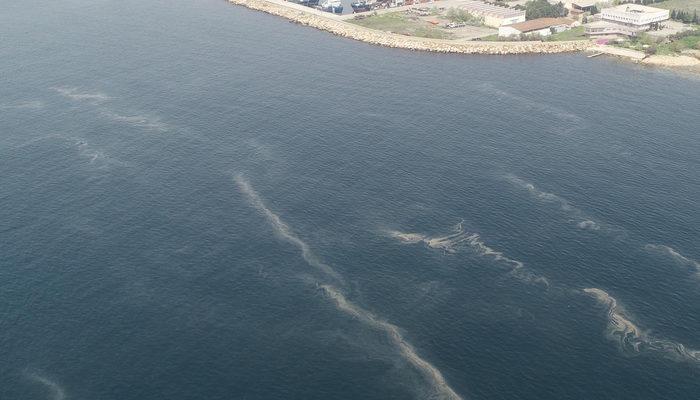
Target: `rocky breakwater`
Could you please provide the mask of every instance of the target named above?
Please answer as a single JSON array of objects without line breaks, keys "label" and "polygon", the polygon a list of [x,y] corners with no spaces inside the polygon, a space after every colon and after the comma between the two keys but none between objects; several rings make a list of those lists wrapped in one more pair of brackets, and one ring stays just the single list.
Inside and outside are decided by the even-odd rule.
[{"label": "rocky breakwater", "polygon": [[285,18],[295,22],[329,32],[336,35],[364,42],[387,47],[444,53],[483,54],[503,55],[508,54],[545,54],[583,51],[592,44],[588,41],[541,42],[536,41],[518,42],[491,42],[469,41],[455,41],[405,36],[363,27],[340,20],[334,15],[281,0],[228,0],[231,3]]}]

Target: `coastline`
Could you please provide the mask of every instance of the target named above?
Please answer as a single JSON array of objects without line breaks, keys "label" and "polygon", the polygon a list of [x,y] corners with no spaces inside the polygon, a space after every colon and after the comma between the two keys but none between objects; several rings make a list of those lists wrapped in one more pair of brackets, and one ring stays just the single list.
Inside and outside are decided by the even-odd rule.
[{"label": "coastline", "polygon": [[230,3],[284,18],[293,22],[328,32],[334,35],[384,47],[441,53],[497,55],[574,53],[587,51],[601,53],[645,66],[700,74],[700,60],[685,56],[666,56],[654,55],[648,56],[643,53],[610,46],[597,46],[593,41],[587,40],[548,42],[538,41],[489,42],[485,41],[451,40],[407,36],[368,28],[348,22],[339,16],[283,0],[226,0]]},{"label": "coastline", "polygon": [[479,54],[504,55],[511,54],[546,54],[580,52],[591,46],[591,42],[586,40],[553,42],[530,41],[522,42],[503,42],[457,41],[407,36],[367,28],[344,21],[331,14],[281,0],[227,0],[232,4],[244,6],[251,9],[282,17],[297,23],[326,31],[335,35],[385,47],[442,53]]}]

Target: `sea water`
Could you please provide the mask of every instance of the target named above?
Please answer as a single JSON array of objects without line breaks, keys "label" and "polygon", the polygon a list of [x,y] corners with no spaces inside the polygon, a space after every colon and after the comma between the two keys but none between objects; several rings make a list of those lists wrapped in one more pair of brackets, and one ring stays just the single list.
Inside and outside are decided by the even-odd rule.
[{"label": "sea water", "polygon": [[700,81],[695,77],[582,55],[488,57],[439,55],[381,48],[341,38],[217,0],[36,1],[4,2],[0,23],[0,398],[65,400],[236,399],[697,399],[700,395],[700,124]]}]

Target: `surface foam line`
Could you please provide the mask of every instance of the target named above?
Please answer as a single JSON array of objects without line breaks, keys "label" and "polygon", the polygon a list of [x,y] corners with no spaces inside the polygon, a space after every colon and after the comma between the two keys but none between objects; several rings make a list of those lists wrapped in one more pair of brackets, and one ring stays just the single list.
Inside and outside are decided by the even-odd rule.
[{"label": "surface foam line", "polygon": [[484,243],[479,234],[473,234],[468,237],[468,242],[480,255],[493,257],[496,261],[500,261],[510,265],[512,268],[510,272],[511,275],[525,282],[532,283],[541,283],[548,287],[550,286],[549,280],[545,277],[535,274],[526,268],[523,262],[509,258],[499,251],[495,250]]},{"label": "surface foam line", "polygon": [[[431,383],[438,398],[448,400],[458,400],[462,399],[448,384],[438,369],[418,355],[412,345],[406,341],[400,333],[398,327],[378,318],[368,311],[352,303],[334,286],[328,284],[319,285],[333,302],[338,310],[356,318],[364,324],[374,329],[380,330],[385,332],[399,351],[400,355],[423,374]],[[303,258],[312,266],[341,282],[340,276],[328,265],[320,261],[313,253],[308,245],[294,234],[289,226],[277,215],[268,208],[262,199],[243,175],[237,174],[233,178],[239,188],[247,197],[251,205],[264,215],[273,228],[282,238],[295,245],[301,250]]]},{"label": "surface foam line", "polygon": [[56,382],[36,372],[29,372],[25,374],[29,379],[42,385],[46,387],[50,392],[52,400],[62,400],[66,399],[66,391]]},{"label": "surface foam line", "polygon": [[103,102],[104,101],[111,100],[112,98],[102,93],[96,93],[80,92],[79,88],[73,87],[52,87],[52,89],[61,95],[72,100],[81,101]]},{"label": "surface foam line", "polygon": [[[511,100],[524,107],[535,110],[547,113],[567,122],[574,123],[580,123],[585,121],[580,116],[553,105],[534,101],[534,99],[528,98],[514,94],[505,90],[500,89],[489,83],[484,83],[475,87],[475,88],[483,93]],[[573,126],[571,130],[576,129]]]},{"label": "surface foam line", "polygon": [[629,354],[638,354],[646,352],[658,353],[662,357],[676,361],[694,363],[700,365],[700,351],[691,349],[680,343],[665,339],[657,338],[650,336],[639,328],[627,315],[623,307],[619,305],[616,299],[603,290],[596,288],[584,288],[583,292],[593,297],[600,303],[606,306],[608,323],[608,337],[612,340],[617,342],[622,352]]},{"label": "surface foam line", "polygon": [[421,242],[431,248],[442,250],[448,253],[456,253],[460,244],[469,240],[469,234],[466,234],[463,228],[463,223],[461,222],[454,227],[454,233],[442,236],[431,237],[417,233],[406,233],[394,230],[387,230],[386,232],[389,236],[407,244],[421,243]]},{"label": "surface foam line", "polygon": [[303,259],[310,265],[329,276],[337,280],[342,282],[340,275],[328,265],[319,260],[311,250],[307,243],[294,234],[290,227],[276,214],[269,209],[256,191],[252,187],[245,177],[237,173],[233,178],[239,188],[247,197],[251,205],[264,215],[276,233],[282,238],[298,247],[301,251]]},{"label": "surface foam line", "polygon": [[653,251],[657,251],[662,253],[669,257],[678,263],[685,266],[689,266],[694,268],[696,273],[700,276],[700,262],[685,256],[675,249],[669,246],[652,244],[645,245],[645,249]]},{"label": "surface foam line", "polygon": [[347,300],[340,291],[329,285],[320,285],[325,292],[335,303],[338,309],[356,318],[372,328],[383,331],[386,333],[392,342],[399,350],[402,356],[425,376],[432,384],[436,392],[440,399],[450,399],[457,400],[462,399],[448,384],[440,371],[427,361],[419,356],[412,345],[404,339],[400,332],[398,327],[390,323],[377,318],[370,312],[361,308]]},{"label": "surface foam line", "polygon": [[44,103],[41,101],[36,100],[32,101],[22,101],[10,103],[4,103],[0,104],[0,110],[21,109],[32,109],[36,110],[44,108]]},{"label": "surface foam line", "polygon": [[512,174],[507,174],[503,177],[506,181],[520,188],[527,190],[532,197],[545,203],[549,203],[557,205],[572,218],[578,228],[584,230],[595,231],[599,231],[620,236],[626,236],[624,229],[616,227],[597,221],[585,212],[577,208],[564,198],[554,193],[547,192],[540,189],[532,183]]},{"label": "surface foam line", "polygon": [[517,186],[527,190],[534,197],[546,202],[556,203],[565,211],[573,211],[577,213],[581,213],[579,210],[570,205],[567,200],[553,193],[543,191],[539,189],[533,184],[512,174],[508,174],[504,177],[507,181]]},{"label": "surface foam line", "polygon": [[157,118],[144,115],[133,115],[131,116],[123,115],[109,111],[102,111],[103,116],[116,122],[134,126],[149,130],[154,130],[163,132],[168,130],[168,126]]}]

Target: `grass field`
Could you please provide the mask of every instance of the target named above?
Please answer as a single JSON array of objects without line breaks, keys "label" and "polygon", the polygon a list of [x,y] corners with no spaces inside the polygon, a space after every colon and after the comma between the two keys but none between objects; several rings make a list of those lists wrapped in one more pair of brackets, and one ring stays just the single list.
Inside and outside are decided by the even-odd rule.
[{"label": "grass field", "polygon": [[680,39],[674,41],[670,43],[661,44],[657,46],[657,54],[664,55],[671,55],[680,53],[684,50],[700,50],[700,29],[693,35],[684,37]]},{"label": "grass field", "polygon": [[700,29],[688,33],[684,36],[680,38],[661,41],[648,35],[644,34],[637,38],[614,44],[617,46],[648,53],[651,49],[653,54],[664,55],[679,55],[685,50],[700,50]]},{"label": "grass field", "polygon": [[413,18],[401,12],[373,15],[360,20],[352,19],[347,21],[368,28],[391,32],[404,35],[421,37],[447,39],[451,38],[451,34],[424,21],[417,18]]},{"label": "grass field", "polygon": [[700,13],[700,0],[669,0],[658,3],[650,4],[650,6],[660,8],[672,10],[672,9],[689,11],[696,10]]},{"label": "grass field", "polygon": [[572,29],[562,32],[553,34],[547,38],[548,40],[555,41],[565,41],[586,39],[585,33],[585,29],[583,26],[579,26]]},{"label": "grass field", "polygon": [[[550,35],[550,36],[543,38],[543,40],[552,41],[564,41],[583,40],[587,39],[584,33],[585,29],[583,26],[579,26],[570,30]],[[509,41],[518,40],[516,37],[516,39],[504,37],[500,37],[496,34],[483,37],[479,40],[486,41]],[[538,40],[536,39],[529,39],[532,40]]]}]

